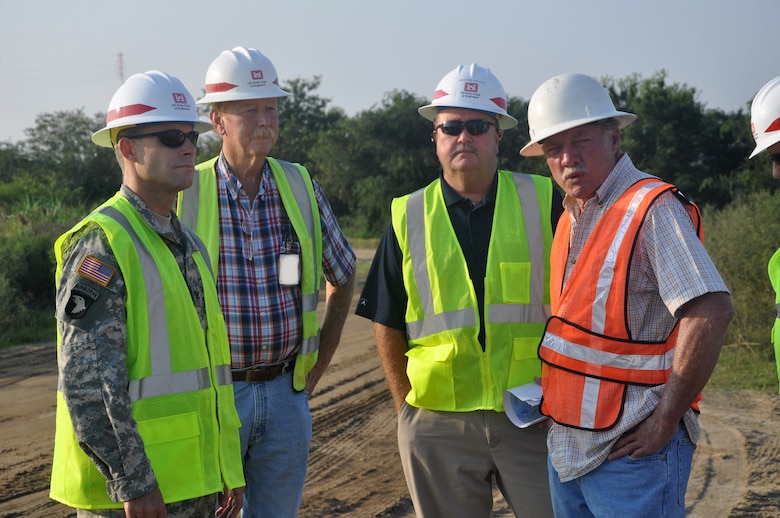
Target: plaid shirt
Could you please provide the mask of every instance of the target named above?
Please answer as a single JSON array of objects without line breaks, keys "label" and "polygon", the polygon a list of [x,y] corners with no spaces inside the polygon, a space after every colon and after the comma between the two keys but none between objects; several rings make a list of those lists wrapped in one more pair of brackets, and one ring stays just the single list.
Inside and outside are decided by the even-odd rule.
[{"label": "plaid shirt", "polygon": [[[249,199],[224,157],[220,156],[216,164],[220,223],[220,252],[217,287],[231,347],[232,369],[241,369],[277,363],[292,358],[297,354],[302,338],[301,286],[286,286],[278,284],[278,264],[282,253],[300,254],[300,245],[285,210],[276,184],[267,161],[263,169],[259,192],[254,200]],[[334,286],[344,285],[352,273],[355,263],[355,255],[343,233],[320,186],[313,181],[322,227],[322,265],[325,279]]]},{"label": "plaid shirt", "polygon": [[[628,323],[634,337],[639,340],[663,341],[677,323],[673,315],[688,301],[711,292],[728,292],[727,288],[697,236],[687,212],[675,195],[667,192],[652,205],[642,229],[637,251],[632,258],[628,291],[631,295],[628,301]],[[656,407],[664,386],[646,387],[628,385],[624,410],[616,426],[610,430],[598,432],[575,429],[554,423],[547,438],[550,459],[561,480],[566,482],[584,475],[602,464],[606,459],[614,443],[626,432],[647,418]],[[566,266],[565,279],[590,236],[597,223],[605,212],[627,188],[639,180],[651,176],[636,169],[628,155],[624,154],[601,186],[580,212],[575,201],[568,196],[564,200],[564,207],[572,217],[569,259]],[[700,432],[696,415],[689,409],[683,419],[691,440],[696,444]]]}]

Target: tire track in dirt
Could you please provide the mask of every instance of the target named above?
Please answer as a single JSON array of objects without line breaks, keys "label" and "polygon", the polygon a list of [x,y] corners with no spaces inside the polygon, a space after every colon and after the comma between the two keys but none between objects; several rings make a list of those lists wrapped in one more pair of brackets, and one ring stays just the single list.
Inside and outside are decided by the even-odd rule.
[{"label": "tire track in dirt", "polygon": [[[694,464],[696,468],[692,470],[686,497],[686,512],[690,518],[713,518],[719,516],[730,516],[731,505],[723,509],[723,502],[733,503],[738,501],[746,487],[745,458],[747,454],[744,437],[735,428],[728,426],[715,416],[703,415],[699,421],[704,421],[700,440],[694,455]],[[717,500],[708,497],[713,494],[718,494],[722,497]]]},{"label": "tire track in dirt", "polygon": [[780,515],[780,468],[777,461],[780,457],[780,437],[777,426],[780,421],[780,399],[778,395],[745,391],[734,391],[719,393],[709,393],[705,391],[700,419],[702,435],[695,453],[693,470],[686,497],[688,516],[692,518],[775,518]]},{"label": "tire track in dirt", "polygon": [[[315,393],[310,402],[313,418],[313,439],[310,452],[310,460],[300,517],[362,516],[405,516],[411,509],[397,451],[396,440],[396,413],[378,360],[371,322],[350,314],[348,325],[342,338],[342,344],[326,374],[326,387]],[[388,490],[393,491],[399,496],[388,501]]]}]

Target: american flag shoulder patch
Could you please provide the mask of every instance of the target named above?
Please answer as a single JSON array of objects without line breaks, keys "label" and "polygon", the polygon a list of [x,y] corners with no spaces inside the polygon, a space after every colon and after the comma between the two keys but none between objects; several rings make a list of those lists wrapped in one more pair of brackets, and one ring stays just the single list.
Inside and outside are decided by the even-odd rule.
[{"label": "american flag shoulder patch", "polygon": [[116,268],[106,264],[94,257],[87,254],[83,259],[78,268],[77,272],[81,275],[96,282],[106,288],[116,272]]}]

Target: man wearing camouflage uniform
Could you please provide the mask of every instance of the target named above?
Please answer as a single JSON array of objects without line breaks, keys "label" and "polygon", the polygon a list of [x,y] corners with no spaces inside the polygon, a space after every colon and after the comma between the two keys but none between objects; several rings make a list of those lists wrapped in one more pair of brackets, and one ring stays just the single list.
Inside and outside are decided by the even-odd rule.
[{"label": "man wearing camouflage uniform", "polygon": [[157,517],[238,516],[242,505],[244,482],[240,457],[239,424],[232,391],[229,346],[207,253],[195,233],[183,226],[171,210],[178,192],[192,184],[198,132],[211,130],[211,124],[199,118],[191,95],[179,80],[162,72],[152,71],[130,77],[115,94],[109,107],[106,127],[92,135],[95,144],[114,148],[124,178],[119,192],[58,239],[55,248],[56,259],[59,380],[57,398],[57,425],[50,497],[77,509],[78,516]]}]

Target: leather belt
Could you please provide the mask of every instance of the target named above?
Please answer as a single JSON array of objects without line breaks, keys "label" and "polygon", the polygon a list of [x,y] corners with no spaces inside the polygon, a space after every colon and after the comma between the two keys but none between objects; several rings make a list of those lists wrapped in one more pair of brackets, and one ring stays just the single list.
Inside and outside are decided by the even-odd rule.
[{"label": "leather belt", "polygon": [[270,381],[287,372],[289,372],[292,362],[285,362],[283,363],[267,367],[263,367],[255,369],[242,371],[232,371],[232,378],[233,382],[257,382]]}]

